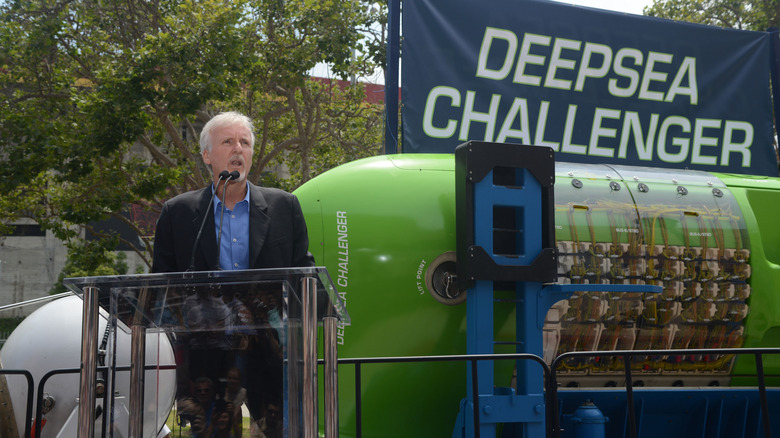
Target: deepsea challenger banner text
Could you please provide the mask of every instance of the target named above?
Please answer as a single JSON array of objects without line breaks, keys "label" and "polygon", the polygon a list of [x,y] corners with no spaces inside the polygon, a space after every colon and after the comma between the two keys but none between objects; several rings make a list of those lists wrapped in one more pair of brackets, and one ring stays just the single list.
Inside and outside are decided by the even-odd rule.
[{"label": "deepsea challenger banner text", "polygon": [[403,2],[402,79],[403,152],[452,152],[458,144],[470,140],[549,146],[556,149],[558,161],[595,162],[776,175],[770,92],[770,42],[768,33],[729,30],[535,0],[407,0]]}]

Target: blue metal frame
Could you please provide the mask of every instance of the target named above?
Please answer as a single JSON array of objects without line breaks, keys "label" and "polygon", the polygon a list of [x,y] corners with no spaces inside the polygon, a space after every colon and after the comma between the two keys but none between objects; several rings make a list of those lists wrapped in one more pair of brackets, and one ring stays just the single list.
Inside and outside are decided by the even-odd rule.
[{"label": "blue metal frame", "polygon": [[[498,266],[520,266],[532,264],[542,249],[541,232],[522,233],[516,257],[496,254],[494,236],[495,206],[515,208],[521,213],[516,225],[519,230],[540,230],[542,221],[541,212],[541,186],[527,169],[517,169],[521,173],[522,187],[507,187],[493,185],[494,171],[490,171],[485,179],[474,184],[474,225],[475,245],[484,248]],[[522,423],[523,436],[543,436],[545,432],[545,416],[543,382],[530,364],[523,362],[517,362],[517,392],[513,395],[510,389],[494,391],[493,363],[488,362],[481,365],[478,371],[479,380],[480,420],[479,435],[495,436],[496,424],[505,422]],[[472,354],[494,354],[493,309],[493,280],[479,280],[467,292],[467,353]],[[542,282],[518,282],[516,286],[516,322],[518,353],[523,352],[543,356],[542,337],[536,327],[536,320],[537,306],[533,299],[541,296]]]},{"label": "blue metal frame", "polygon": [[[556,420],[551,427],[551,438],[580,437],[572,425],[570,412],[587,400],[595,404],[610,419],[605,430],[606,436],[636,438],[640,436],[696,437],[715,437],[772,438],[772,427],[770,413],[780,405],[780,390],[766,388],[763,367],[763,355],[780,355],[780,348],[736,348],[731,349],[626,350],[622,351],[582,351],[565,353],[557,357],[550,366],[549,398],[547,404]],[[631,358],[651,355],[664,356],[673,354],[688,355],[694,354],[755,355],[757,388],[747,387],[721,388],[717,387],[695,388],[634,388],[631,367]],[[625,387],[568,391],[558,389],[556,373],[559,364],[570,358],[605,357],[622,358],[624,367]]]},{"label": "blue metal frame", "polygon": [[400,0],[388,0],[388,41],[386,51],[387,66],[385,80],[385,138],[384,145],[386,154],[394,154],[399,152],[398,147],[398,134],[399,122],[398,118],[399,102],[399,66],[400,44]]},{"label": "blue metal frame", "polygon": [[[552,186],[554,182],[554,153],[546,148],[512,145],[510,152],[504,144],[469,142],[456,148],[456,195],[458,263],[459,285],[467,284],[467,354],[483,355],[494,353],[494,280],[506,281],[510,277],[515,286],[516,336],[517,353],[525,353],[543,357],[542,329],[546,313],[556,301],[567,298],[575,291],[600,291],[661,292],[661,286],[643,285],[561,285],[542,280],[556,276],[555,249],[547,247],[554,241],[554,229],[549,222],[553,220],[550,210],[554,204]],[[492,361],[480,364],[476,373],[478,383],[474,385],[473,371],[469,365],[467,391],[452,437],[495,436],[498,423],[514,423],[519,436],[528,437],[546,436],[544,386],[537,369],[526,361],[518,361],[517,366],[517,391],[507,388],[496,388]],[[507,235],[516,236],[509,246],[513,250],[511,254],[498,253],[495,236],[507,230],[498,230],[499,225],[510,229]],[[502,183],[497,183],[496,172],[498,168],[510,176],[508,184],[504,174]],[[487,254],[490,260],[474,261],[476,254]],[[474,411],[475,390],[479,413]],[[511,212],[505,217],[497,218],[505,212]]]}]

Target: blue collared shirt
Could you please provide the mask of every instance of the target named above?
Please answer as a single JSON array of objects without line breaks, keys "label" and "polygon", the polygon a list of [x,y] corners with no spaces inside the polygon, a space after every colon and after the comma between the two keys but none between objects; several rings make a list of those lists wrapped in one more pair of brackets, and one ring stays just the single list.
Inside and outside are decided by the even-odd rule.
[{"label": "blue collared shirt", "polygon": [[249,269],[249,187],[247,182],[247,192],[244,199],[236,204],[232,210],[225,208],[223,216],[222,213],[222,201],[217,197],[214,204],[215,232],[218,242],[220,242],[220,217],[222,216],[221,236],[221,248],[219,254],[219,265],[224,270]]}]

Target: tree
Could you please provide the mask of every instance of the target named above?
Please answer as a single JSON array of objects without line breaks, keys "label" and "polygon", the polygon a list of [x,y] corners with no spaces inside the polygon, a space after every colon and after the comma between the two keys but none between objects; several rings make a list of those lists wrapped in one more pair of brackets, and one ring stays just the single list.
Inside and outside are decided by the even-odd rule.
[{"label": "tree", "polygon": [[128,266],[126,262],[126,254],[121,252],[113,252],[116,242],[111,239],[106,239],[91,242],[79,240],[75,240],[69,243],[69,252],[70,256],[65,266],[59,275],[57,284],[49,291],[53,294],[66,290],[62,283],[65,278],[74,277],[103,276],[123,275],[128,273]]},{"label": "tree", "polygon": [[780,2],[776,0],[751,0],[747,1],[727,0],[654,0],[653,5],[644,9],[645,15],[696,23],[748,30],[764,31],[771,27],[777,26],[780,21]]},{"label": "tree", "polygon": [[[291,189],[329,167],[358,157],[375,154],[381,149],[381,108],[366,103],[359,84],[343,87],[312,81],[307,72],[318,62],[328,62],[335,73],[343,78],[358,77],[373,71],[378,52],[369,48],[377,43],[364,30],[372,27],[371,2],[348,0],[11,0],[0,3],[0,198],[0,223],[27,216],[75,247],[91,224],[112,216],[133,229],[140,239],[123,240],[149,264],[153,221],[136,221],[126,212],[144,210],[153,218],[166,198],[205,185],[210,177],[200,158],[197,143],[197,130],[213,115],[226,108],[240,111],[255,119],[257,139],[251,181],[258,183],[263,179]],[[289,165],[292,179],[280,180],[263,176],[268,167],[282,163]],[[119,237],[93,230],[94,234],[118,243]]]}]

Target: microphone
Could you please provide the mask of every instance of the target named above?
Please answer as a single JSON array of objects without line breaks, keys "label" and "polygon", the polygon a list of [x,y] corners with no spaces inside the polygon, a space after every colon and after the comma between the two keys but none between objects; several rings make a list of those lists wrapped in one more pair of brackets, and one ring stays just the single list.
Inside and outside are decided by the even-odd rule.
[{"label": "microphone", "polygon": [[[198,232],[195,239],[192,250],[190,264],[187,271],[194,271],[195,256],[195,252],[196,248],[201,236],[205,223],[207,217],[213,203],[214,198],[217,192],[216,187],[215,188],[205,213]],[[231,179],[232,175],[225,170],[223,170],[219,175],[217,183],[217,188],[221,181]],[[233,172],[237,173],[236,171]]]},{"label": "microphone", "polygon": [[220,176],[224,173],[228,175],[223,189],[222,203],[221,208],[219,226],[217,252],[217,256],[218,268],[219,266],[220,261],[221,243],[222,231],[223,219],[225,208],[225,202],[226,190],[229,183],[233,180],[238,179],[240,175],[238,171],[235,170],[227,174],[227,171],[223,171]]}]

